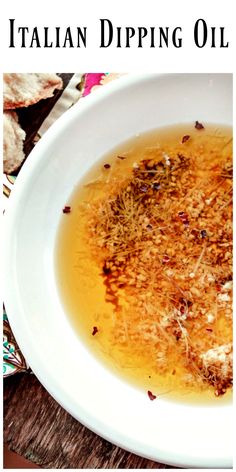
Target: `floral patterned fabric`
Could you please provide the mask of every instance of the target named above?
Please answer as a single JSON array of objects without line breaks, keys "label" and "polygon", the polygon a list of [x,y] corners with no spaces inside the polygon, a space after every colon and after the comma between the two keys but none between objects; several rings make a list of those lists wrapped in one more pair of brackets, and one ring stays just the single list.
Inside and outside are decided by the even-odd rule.
[{"label": "floral patterned fabric", "polygon": [[3,308],[3,373],[4,377],[6,377],[20,371],[24,371],[28,370],[26,362],[16,342],[11,330],[7,317],[5,310]]}]

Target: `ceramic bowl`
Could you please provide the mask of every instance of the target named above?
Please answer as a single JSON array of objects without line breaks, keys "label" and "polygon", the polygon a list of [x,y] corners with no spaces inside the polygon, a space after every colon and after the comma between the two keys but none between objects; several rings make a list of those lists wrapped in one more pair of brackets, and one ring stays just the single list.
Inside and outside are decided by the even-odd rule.
[{"label": "ceramic bowl", "polygon": [[73,190],[93,163],[117,145],[138,133],[161,126],[199,121],[232,125],[232,78],[230,74],[169,74],[165,75],[145,75],[125,76],[87,96],[61,117],[47,132],[29,156],[18,177],[11,196],[5,220],[6,227],[4,244],[5,272],[5,304],[13,331],[23,353],[35,374],[50,393],[65,409],[86,426],[111,442],[137,454],[167,464],[185,467],[210,468],[231,466],[232,442],[232,410],[229,404],[218,406],[186,405],[160,398],[154,402],[149,401],[147,394],[118,378],[94,357],[73,329],[62,305],[56,282],[54,258],[54,247],[62,210]]}]

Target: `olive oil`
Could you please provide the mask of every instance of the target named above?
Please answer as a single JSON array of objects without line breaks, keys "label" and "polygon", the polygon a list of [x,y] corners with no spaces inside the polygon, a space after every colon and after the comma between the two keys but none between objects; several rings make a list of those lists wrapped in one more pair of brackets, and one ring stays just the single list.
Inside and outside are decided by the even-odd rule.
[{"label": "olive oil", "polygon": [[[55,267],[59,290],[67,313],[79,337],[98,358],[112,371],[138,387],[162,397],[182,401],[207,403],[212,402],[223,403],[231,397],[230,389],[223,395],[216,398],[213,388],[190,373],[181,349],[177,349],[179,335],[177,331],[172,344],[167,318],[169,306],[166,300],[159,303],[159,299],[165,292],[165,298],[173,296],[173,289],[169,282],[172,277],[176,249],[165,243],[165,229],[159,228],[162,240],[156,256],[154,250],[150,247],[152,261],[159,257],[166,283],[158,295],[158,290],[148,291],[150,281],[141,281],[147,275],[138,274],[138,298],[132,294],[132,273],[128,274],[131,279],[112,288],[109,276],[111,268],[102,262],[106,257],[108,249],[102,241],[107,241],[107,234],[98,237],[94,229],[94,240],[91,213],[94,208],[109,197],[115,199],[123,187],[125,182],[131,181],[136,169],[142,172],[139,164],[145,162],[144,174],[153,173],[152,162],[156,163],[161,156],[167,171],[174,156],[178,156],[179,162],[184,166],[184,159],[190,162],[189,175],[194,174],[195,183],[184,195],[182,204],[178,193],[172,192],[172,204],[177,208],[175,225],[183,229],[190,238],[197,232],[196,228],[192,228],[193,218],[201,224],[201,209],[191,199],[193,187],[196,196],[196,186],[205,204],[202,213],[216,203],[221,182],[228,197],[221,207],[225,206],[224,213],[230,209],[230,185],[226,168],[217,181],[216,188],[212,203],[201,187],[201,182],[211,185],[211,172],[219,173],[219,166],[225,161],[230,162],[232,151],[232,129],[228,127],[197,123],[195,124],[174,126],[156,130],[137,136],[114,149],[96,164],[73,192],[69,202],[64,203],[72,208],[68,214],[63,214],[58,234],[55,258]],[[232,321],[229,314],[230,308],[223,303],[226,296],[223,292],[223,299],[213,306],[211,311],[201,315],[201,322],[197,328],[198,319],[191,323],[186,339],[193,337],[196,346],[204,346],[204,339],[209,346],[209,336],[214,336],[214,343],[224,344],[232,342]],[[180,289],[189,294],[189,299],[195,300],[198,295],[194,282],[196,278],[209,276],[206,256],[209,249],[207,230],[199,225],[197,236],[198,240],[197,255],[187,281],[182,283]],[[191,301],[177,295],[180,305],[170,305],[180,316],[177,321],[187,327],[189,322],[184,319],[186,313],[195,316],[191,309]],[[153,296],[156,292],[156,310],[165,309],[163,320],[159,317],[157,330],[153,321]],[[166,183],[153,180],[151,194],[156,194]],[[146,221],[147,239],[143,240],[146,248],[150,242],[148,232],[153,231],[153,222]],[[147,182],[139,182],[139,191],[144,194],[147,190]],[[173,174],[168,184],[174,188],[179,174]],[[137,325],[143,327],[138,335],[134,329]],[[174,284],[182,276],[179,272],[174,279]],[[167,214],[170,207],[166,206],[163,211]],[[215,276],[217,266],[212,270]],[[119,274],[122,283],[122,270]],[[214,240],[211,245],[214,251]],[[195,217],[198,210],[200,216]],[[131,288],[127,287],[131,280]],[[196,168],[195,160],[199,161]],[[150,270],[150,280],[153,275]],[[121,230],[125,230],[125,224]]]}]

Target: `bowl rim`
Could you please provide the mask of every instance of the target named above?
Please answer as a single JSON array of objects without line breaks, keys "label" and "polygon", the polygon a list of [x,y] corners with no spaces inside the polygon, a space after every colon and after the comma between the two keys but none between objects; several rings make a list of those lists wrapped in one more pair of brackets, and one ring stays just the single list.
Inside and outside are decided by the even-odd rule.
[{"label": "bowl rim", "polygon": [[[13,187],[4,219],[4,252],[3,256],[4,268],[8,267],[9,256],[12,252],[12,248],[10,244],[12,236],[14,233],[14,222],[19,209],[22,194],[25,190],[25,186],[37,167],[42,153],[53,144],[55,138],[69,121],[75,118],[79,119],[86,110],[102,102],[104,98],[111,94],[127,88],[136,82],[147,81],[158,77],[186,75],[189,76],[197,74],[132,74],[128,76],[124,75],[115,81],[110,83],[82,99],[69,110],[62,115],[47,131],[29,155],[19,174]],[[158,451],[158,457],[146,452],[146,448],[142,449],[142,444],[130,447],[124,442],[122,437],[118,438],[114,441],[114,434],[110,431],[106,434],[100,425],[94,425],[93,420],[87,417],[87,422],[82,414],[76,414],[70,404],[70,399],[65,397],[65,392],[58,392],[52,385],[42,369],[45,366],[41,360],[32,358],[32,353],[27,336],[27,326],[25,332],[17,316],[17,307],[15,307],[11,294],[11,288],[8,282],[8,277],[5,277],[3,285],[5,304],[11,326],[16,340],[26,359],[30,359],[30,364],[34,373],[42,384],[58,403],[75,418],[95,433],[109,441],[124,449],[155,461],[160,461],[163,463],[180,467],[194,466],[195,467],[231,467],[231,460],[225,458],[224,463],[219,465],[218,458],[216,463],[213,458],[205,459],[202,461],[201,457],[196,457],[187,464],[185,460],[186,456],[181,456],[175,460],[168,460],[170,451],[165,452]],[[203,74],[208,76],[223,75],[232,75],[230,74]]]}]

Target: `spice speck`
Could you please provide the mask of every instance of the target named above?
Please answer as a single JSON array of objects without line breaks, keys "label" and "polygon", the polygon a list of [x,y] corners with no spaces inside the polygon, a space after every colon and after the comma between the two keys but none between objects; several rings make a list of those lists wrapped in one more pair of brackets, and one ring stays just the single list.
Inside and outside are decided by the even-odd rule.
[{"label": "spice speck", "polygon": [[162,262],[164,263],[168,263],[170,261],[170,257],[169,256],[165,254],[163,257]]},{"label": "spice speck", "polygon": [[110,164],[106,163],[105,165],[104,163],[104,168],[107,169],[109,169],[111,167]]},{"label": "spice speck", "polygon": [[108,266],[107,268],[106,262],[103,267],[103,272],[106,276],[107,275],[111,273],[111,270]]},{"label": "spice speck", "polygon": [[144,193],[146,193],[148,190],[148,186],[144,184],[140,186],[140,191]]},{"label": "spice speck", "polygon": [[98,333],[98,329],[95,325],[93,328],[92,334],[93,336],[96,335],[97,331]]},{"label": "spice speck", "polygon": [[63,213],[66,214],[70,213],[71,211],[71,207],[69,206],[65,206],[63,209]]},{"label": "spice speck", "polygon": [[148,390],[147,392],[150,400],[152,401],[156,399],[157,398],[156,395],[155,395],[150,391]]},{"label": "spice speck", "polygon": [[184,137],[183,135],[182,142],[183,143],[184,143],[190,139],[190,135],[185,135]]},{"label": "spice speck", "polygon": [[206,238],[207,236],[207,231],[205,230],[201,230],[200,234],[201,236],[201,238]]},{"label": "spice speck", "polygon": [[203,124],[197,121],[195,123],[195,128],[198,130],[204,129],[204,128]]}]

